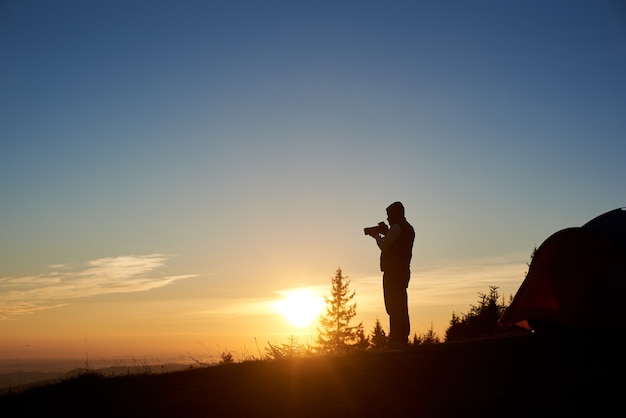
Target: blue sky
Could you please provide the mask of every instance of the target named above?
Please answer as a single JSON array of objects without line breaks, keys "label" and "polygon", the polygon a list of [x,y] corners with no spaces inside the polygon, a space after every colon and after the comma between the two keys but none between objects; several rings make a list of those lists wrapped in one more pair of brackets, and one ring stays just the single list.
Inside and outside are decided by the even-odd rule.
[{"label": "blue sky", "polygon": [[[294,1],[113,1],[103,2],[63,1],[8,1],[0,6],[0,287],[0,330],[22,342],[45,334],[35,324],[59,327],[64,318],[118,312],[120,317],[100,325],[123,346],[134,329],[150,329],[153,336],[169,335],[192,321],[198,325],[177,338],[218,343],[236,329],[241,339],[288,332],[259,313],[283,290],[308,286],[324,292],[338,265],[351,280],[368,330],[375,316],[385,319],[375,245],[361,231],[385,218],[385,206],[401,199],[417,232],[410,295],[414,332],[423,332],[433,323],[441,336],[452,311],[466,310],[491,284],[513,294],[522,280],[531,250],[558,229],[580,225],[609,210],[626,205],[623,164],[626,147],[626,8],[618,1],[411,1],[316,2]],[[68,339],[101,332],[92,324],[63,324]],[[172,326],[156,321],[166,305]]]}]

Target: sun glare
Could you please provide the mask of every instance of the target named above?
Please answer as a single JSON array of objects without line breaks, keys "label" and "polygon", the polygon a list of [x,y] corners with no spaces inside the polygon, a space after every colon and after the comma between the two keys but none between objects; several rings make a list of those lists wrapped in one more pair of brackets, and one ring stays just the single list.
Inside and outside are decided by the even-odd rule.
[{"label": "sun glare", "polygon": [[276,311],[284,316],[287,321],[293,325],[299,327],[304,327],[310,324],[317,319],[318,319],[324,307],[324,299],[311,290],[307,289],[296,289],[283,292],[284,298],[275,302]]}]

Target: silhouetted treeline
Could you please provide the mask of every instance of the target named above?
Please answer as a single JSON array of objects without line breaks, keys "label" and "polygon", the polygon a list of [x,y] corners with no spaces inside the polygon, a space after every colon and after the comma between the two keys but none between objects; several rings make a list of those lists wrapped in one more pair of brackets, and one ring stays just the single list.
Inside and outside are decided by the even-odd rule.
[{"label": "silhouetted treeline", "polygon": [[497,286],[491,286],[487,294],[479,293],[479,300],[477,305],[470,305],[470,309],[468,313],[458,315],[453,312],[449,328],[446,330],[445,337],[446,342],[498,336],[502,331],[498,325],[499,319],[508,305],[501,300]]}]

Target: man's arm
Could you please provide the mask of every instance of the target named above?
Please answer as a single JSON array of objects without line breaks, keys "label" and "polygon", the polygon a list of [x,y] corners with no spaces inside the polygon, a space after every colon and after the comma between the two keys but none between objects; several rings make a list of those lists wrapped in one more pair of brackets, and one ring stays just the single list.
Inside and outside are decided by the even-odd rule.
[{"label": "man's arm", "polygon": [[393,224],[387,233],[384,237],[378,234],[374,237],[379,248],[383,251],[387,250],[393,243],[397,240],[401,233],[401,227],[397,224]]}]

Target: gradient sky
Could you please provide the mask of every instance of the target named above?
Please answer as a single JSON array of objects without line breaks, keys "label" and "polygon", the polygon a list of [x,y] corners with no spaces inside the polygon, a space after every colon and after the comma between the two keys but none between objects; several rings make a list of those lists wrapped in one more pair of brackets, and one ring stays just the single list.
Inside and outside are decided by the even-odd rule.
[{"label": "gradient sky", "polygon": [[239,356],[258,355],[268,341],[279,344],[292,334],[309,343],[317,325],[295,330],[273,307],[286,291],[303,287],[327,294],[336,269],[340,267],[356,292],[357,316],[369,333],[378,317],[387,329],[375,242],[362,229],[385,219],[385,206],[400,199],[417,233],[409,292],[412,333],[425,333],[431,326],[442,337],[453,312],[466,312],[493,284],[506,296],[514,294],[524,278],[532,249],[559,229],[581,225],[596,216],[626,204],[626,7],[619,1],[240,1],[24,1],[2,1],[0,14],[0,359],[43,357],[185,356],[230,351]]}]

